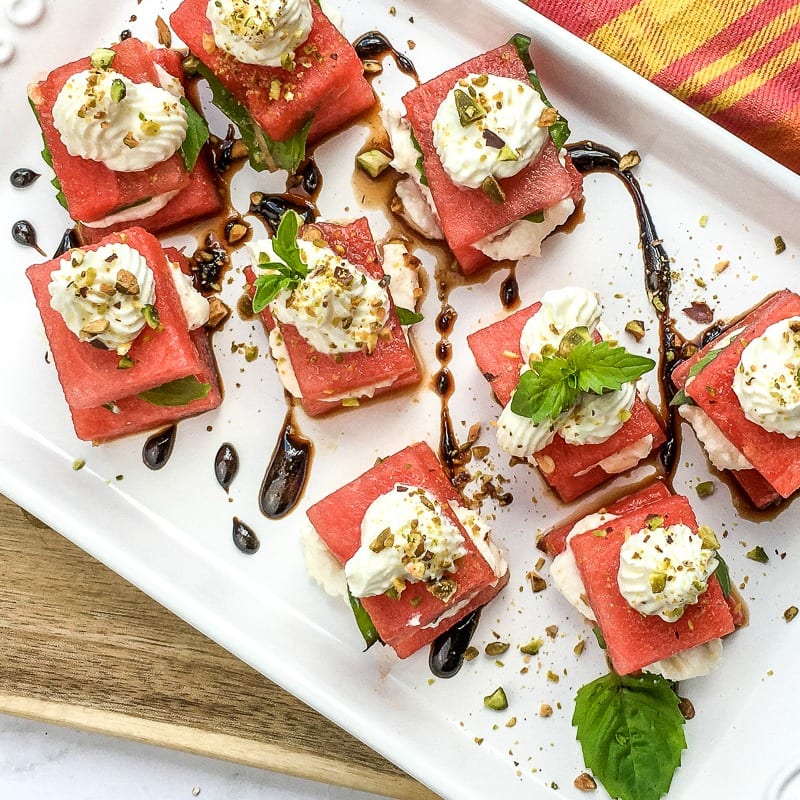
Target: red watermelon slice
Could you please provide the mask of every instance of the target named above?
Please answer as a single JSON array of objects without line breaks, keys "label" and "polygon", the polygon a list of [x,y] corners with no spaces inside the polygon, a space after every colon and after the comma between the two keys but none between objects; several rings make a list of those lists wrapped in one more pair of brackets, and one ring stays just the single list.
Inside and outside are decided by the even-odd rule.
[{"label": "red watermelon slice", "polygon": [[624,600],[617,585],[620,548],[628,533],[634,533],[645,527],[648,516],[655,514],[664,518],[664,525],[682,523],[697,531],[697,522],[686,497],[674,495],[630,511],[603,524],[601,537],[594,530],[574,536],[569,545],[575,557],[590,606],[595,615],[614,669],[621,675],[628,674],[693,647],[733,632],[736,626],[715,574],[709,579],[708,587],[695,604],[688,606],[680,619],[674,622],[666,622],[659,617],[642,615]]},{"label": "red watermelon slice", "polygon": [[[369,387],[380,385],[375,391],[376,396],[420,381],[419,368],[401,327],[396,311],[392,305],[387,328],[387,338],[381,338],[371,354],[361,351],[337,356],[320,353],[305,341],[294,326],[279,324],[300,389],[302,407],[309,415],[318,415],[343,407],[342,394],[351,397],[365,396]],[[383,274],[367,219],[362,217],[346,225],[320,222],[314,224],[330,247],[344,254],[349,261],[372,277],[380,279]],[[277,324],[266,308],[260,315],[268,332]],[[246,275],[251,284],[256,277],[252,269]]]},{"label": "red watermelon slice", "polygon": [[[396,482],[424,487],[441,503],[452,523],[462,531],[468,552],[458,563],[458,570],[453,576],[459,585],[456,595],[446,604],[431,594],[422,583],[410,583],[397,599],[384,595],[362,598],[362,605],[370,616],[382,640],[394,648],[400,658],[407,657],[496,595],[508,580],[508,572],[498,578],[479,552],[450,509],[449,503],[463,504],[462,499],[450,482],[430,447],[424,443],[417,443],[385,459],[359,477],[309,508],[307,514],[316,531],[339,562],[343,564],[355,554],[361,543],[361,522],[368,507],[377,497],[393,489]],[[458,612],[440,619],[456,608]]]},{"label": "red watermelon slice", "polygon": [[728,441],[748,459],[754,470],[730,471],[758,507],[763,507],[780,498],[787,498],[800,488],[800,439],[790,439],[779,433],[768,432],[746,418],[732,387],[733,376],[745,346],[760,335],[772,324],[791,317],[800,316],[800,296],[788,290],[783,290],[770,297],[750,313],[728,326],[727,332],[738,332],[735,339],[721,348],[712,341],[674,371],[672,378],[677,388],[682,388],[686,395],[707,414]]},{"label": "red watermelon slice", "polygon": [[[613,435],[602,444],[569,445],[558,434],[547,447],[536,453],[535,458],[544,478],[563,500],[569,502],[614,476],[597,465],[602,461],[647,436],[652,436],[651,452],[664,443],[665,437],[661,424],[648,406],[637,396],[629,420]],[[468,335],[467,341],[479,368],[491,385],[497,399],[504,405],[508,403],[517,385],[521,367],[520,336],[526,322],[541,308],[538,303],[518,311],[501,321]]]},{"label": "red watermelon slice", "polygon": [[514,46],[507,44],[472,59],[411,90],[403,99],[407,115],[424,158],[425,173],[446,239],[465,274],[470,274],[491,260],[473,247],[473,243],[515,221],[554,205],[569,196],[576,204],[582,195],[582,178],[566,156],[567,167],[562,165],[555,147],[549,138],[537,159],[517,175],[499,181],[507,200],[499,205],[493,203],[481,189],[471,189],[455,185],[444,170],[433,143],[432,123],[439,107],[458,79],[470,73],[486,73],[529,82],[528,73]]},{"label": "red watermelon slice", "polygon": [[363,67],[354,49],[322,12],[316,3],[312,3],[313,25],[309,39],[295,51],[295,70],[288,70],[242,63],[214,45],[211,24],[206,15],[207,0],[184,0],[170,17],[171,26],[198,59],[206,65],[239,102],[247,108],[255,121],[274,140],[283,141],[301,129],[310,119],[314,119],[309,134],[309,141],[314,141],[372,106],[376,99],[363,74]]},{"label": "red watermelon slice", "polygon": [[[144,230],[136,228],[107,237],[99,244],[81,249],[93,250],[105,243],[124,242],[144,255],[155,276],[156,306],[162,330],[146,330],[137,337],[128,354],[134,363],[130,369],[118,369],[119,356],[112,351],[98,349],[87,342],[80,341],[65,325],[59,313],[51,308],[48,288],[51,274],[68,254],[45,263],[31,266],[27,272],[43,322],[60,382],[72,414],[78,438],[96,441],[103,441],[163,424],[216,407],[221,401],[221,393],[207,332],[200,330],[190,332],[164,251],[156,239]],[[157,406],[140,399],[136,395],[188,376],[196,376],[200,382],[209,384],[209,392],[205,397],[183,406]],[[168,256],[188,271],[185,258],[171,249]]]},{"label": "red watermelon slice", "polygon": [[[190,185],[190,178],[187,173],[180,152],[144,171],[127,173],[113,171],[101,163],[69,155],[53,122],[52,109],[59,92],[69,78],[74,74],[90,67],[90,59],[86,57],[53,70],[44,81],[30,85],[28,93],[52,159],[52,165],[64,194],[70,215],[73,219],[91,222],[145,202],[155,196],[184,189]],[[129,38],[112,47],[115,52],[112,68],[135,82],[160,83],[156,63],[167,68],[172,65],[170,58],[154,57],[155,52],[138,39]]]}]

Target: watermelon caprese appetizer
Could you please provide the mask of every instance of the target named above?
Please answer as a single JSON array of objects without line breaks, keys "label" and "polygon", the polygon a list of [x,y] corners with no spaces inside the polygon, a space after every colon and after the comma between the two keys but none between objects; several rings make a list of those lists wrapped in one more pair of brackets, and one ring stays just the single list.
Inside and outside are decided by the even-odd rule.
[{"label": "watermelon caprese appetizer", "polygon": [[371,86],[364,77],[362,64],[355,50],[313,0],[184,0],[170,17],[171,26],[184,42],[194,57],[193,67],[209,82],[214,102],[237,126],[248,148],[250,163],[257,170],[285,169],[294,172],[304,158],[307,145],[338,129],[373,105],[376,101]]},{"label": "watermelon caprese appetizer", "polygon": [[184,223],[216,213],[221,207],[221,199],[203,147],[208,137],[207,124],[185,97],[180,54],[173,50],[152,47],[133,37],[107,48],[99,48],[87,57],[52,70],[45,80],[28,86],[29,100],[41,128],[45,145],[42,156],[54,171],[59,200],[79,226],[80,239],[85,243],[97,242],[112,231],[139,226],[156,234]]},{"label": "watermelon caprese appetizer", "polygon": [[313,529],[311,541],[306,541],[306,560],[313,575],[318,576],[332,560],[338,581],[326,578],[326,589],[343,595],[353,607],[362,633],[369,644],[379,640],[392,647],[401,659],[410,656],[496,596],[509,580],[506,559],[491,541],[489,526],[476,512],[466,506],[428,444],[418,442],[380,461],[368,471],[310,507],[306,513]]},{"label": "watermelon caprese appetizer", "polygon": [[692,427],[714,467],[733,476],[756,507],[764,508],[788,498],[800,488],[800,349],[800,296],[786,288],[769,297],[751,312],[731,323],[714,339],[676,367],[671,376],[677,392],[673,400],[680,414]]},{"label": "watermelon caprese appetizer", "polygon": [[[393,257],[393,271],[383,270],[390,264],[384,247],[384,265],[379,259],[367,219],[363,217],[346,224],[316,222],[298,227],[298,216],[290,210],[283,216],[273,239],[250,243],[254,266],[246,271],[254,310],[260,314],[269,338],[270,350],[287,393],[297,398],[308,415],[320,415],[344,407],[355,407],[365,400],[418,382],[421,374],[399,314],[416,319],[412,306],[416,301],[414,258]],[[391,287],[412,286],[406,306],[395,306]]]},{"label": "watermelon caprese appetizer", "polygon": [[474,58],[418,86],[403,97],[403,112],[387,111],[383,116],[394,154],[391,166],[408,175],[397,184],[398,209],[410,224],[429,238],[445,238],[463,273],[470,274],[492,262],[540,254],[541,241],[572,214],[582,196],[582,179],[563,146],[570,132],[566,122],[546,99],[529,55],[530,39],[518,34],[509,43]]},{"label": "watermelon caprese appetizer", "polygon": [[498,443],[508,454],[532,462],[563,501],[571,501],[609,479],[634,467],[665,441],[663,427],[646,402],[646,389],[638,380],[656,364],[613,344],[599,334],[601,307],[595,294],[577,286],[547,292],[540,301],[466,337],[478,366],[504,408],[497,422]]},{"label": "watermelon caprese appetizer", "polygon": [[98,443],[161,426],[220,406],[222,395],[206,326],[210,310],[210,302],[193,288],[187,260],[175,249],[164,250],[156,238],[139,227],[109,235],[96,244],[73,249],[52,260],[29,267],[27,271],[61,385],[70,410],[77,438]]},{"label": "watermelon caprese appetizer", "polygon": [[724,638],[746,623],[746,610],[732,585],[713,530],[698,523],[686,497],[675,495],[663,482],[655,482],[596,512],[544,534],[537,544],[553,559],[550,570],[552,582],[569,603],[595,624],[597,640],[605,650],[612,671],[578,690],[573,718],[587,767],[602,781],[612,798],[658,798],[667,791],[686,744],[682,728],[684,720],[674,682],[710,674],[721,662]]}]

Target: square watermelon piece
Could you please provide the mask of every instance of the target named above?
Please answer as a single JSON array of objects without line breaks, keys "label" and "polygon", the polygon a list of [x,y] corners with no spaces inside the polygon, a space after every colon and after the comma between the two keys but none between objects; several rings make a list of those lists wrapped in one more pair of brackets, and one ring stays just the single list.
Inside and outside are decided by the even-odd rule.
[{"label": "square watermelon piece", "polygon": [[[60,90],[71,76],[90,67],[90,58],[86,57],[53,70],[44,81],[29,86],[28,95],[42,131],[46,149],[70,216],[81,224],[82,240],[88,242],[96,241],[113,230],[136,226],[161,231],[190,220],[215,213],[222,206],[214,177],[208,165],[206,152],[201,152],[192,173],[188,173],[180,152],[146,170],[135,172],[117,172],[99,162],[70,155],[53,123],[52,109]],[[183,76],[179,54],[173,50],[153,49],[138,39],[128,38],[110,48],[115,52],[112,68],[136,83],[148,82],[161,85],[159,68],[182,81]],[[101,225],[106,218],[145,203],[153,198],[168,193],[177,193],[159,212],[151,216],[109,225]]]},{"label": "square watermelon piece", "polygon": [[421,582],[408,583],[405,590],[395,598],[385,594],[362,598],[361,603],[369,615],[383,642],[390,645],[401,659],[408,657],[498,594],[508,580],[508,570],[498,577],[451,510],[451,504],[463,505],[463,500],[451,483],[431,448],[425,443],[416,443],[382,460],[362,475],[310,507],[307,512],[309,520],[334,557],[343,565],[355,554],[361,543],[361,523],[367,509],[375,499],[401,484],[423,487],[433,494],[451,521],[462,533],[467,552],[457,563],[458,570],[452,575],[459,585],[456,594],[446,603],[429,592]]},{"label": "square watermelon piece", "polygon": [[250,114],[254,120],[272,140],[282,142],[298,132],[311,120],[308,141],[313,142],[332,132],[374,105],[375,97],[363,74],[363,66],[353,47],[328,19],[315,2],[310,3],[314,22],[308,39],[295,50],[295,69],[261,66],[240,62],[214,44],[211,24],[206,15],[207,0],[184,0],[170,17],[171,26],[192,52]]},{"label": "square watermelon piece", "polygon": [[746,418],[733,388],[733,377],[744,349],[748,343],[762,335],[769,326],[786,319],[800,316],[800,295],[787,289],[770,296],[752,311],[729,324],[721,334],[676,368],[672,375],[673,385],[684,393],[687,400],[704,412],[726,440],[750,462],[752,469],[727,470],[737,481],[756,507],[763,508],[793,495],[800,487],[800,438],[791,439],[780,433],[768,431]]},{"label": "square watermelon piece", "polygon": [[[48,262],[31,266],[27,271],[49,343],[59,379],[80,437],[98,441],[153,426],[213,407],[222,400],[206,332],[189,330],[165,252],[156,238],[142,229],[134,228],[108,237],[98,244],[79,249],[87,252],[109,243],[125,243],[142,253],[154,274],[156,297],[155,306],[160,322],[160,330],[146,328],[134,341],[128,353],[134,365],[127,369],[119,369],[120,358],[115,351],[99,349],[75,336],[66,326],[60,314],[51,307],[48,287],[53,273],[64,259],[69,259],[74,250]],[[189,376],[197,376],[201,382],[209,384],[209,394],[195,405],[166,407],[154,406],[136,397],[141,393]],[[169,256],[185,270],[189,267],[175,250]]]},{"label": "square watermelon piece", "polygon": [[603,637],[613,667],[619,675],[629,674],[691,648],[732,633],[736,626],[729,602],[725,597],[715,574],[709,578],[707,589],[694,604],[687,606],[682,616],[674,622],[667,622],[659,617],[641,614],[624,599],[617,584],[621,547],[627,536],[644,528],[653,516],[663,518],[664,527],[680,523],[696,531],[699,527],[687,498],[677,495],[671,495],[641,506],[635,498],[626,512],[624,503],[616,508],[620,515],[604,522],[600,530],[592,530],[573,536],[568,545],[574,556],[585,590],[588,603],[594,614]]},{"label": "square watermelon piece", "polygon": [[[268,334],[278,325],[299,390],[302,407],[309,415],[316,416],[350,405],[358,405],[360,400],[380,395],[418,382],[421,376],[418,365],[401,326],[393,303],[386,328],[386,335],[381,337],[371,354],[361,351],[339,355],[320,353],[302,337],[294,326],[276,322],[267,308],[260,314]],[[327,245],[341,254],[362,271],[379,281],[384,275],[367,219],[363,217],[346,224],[319,222],[313,223]],[[255,278],[255,272],[249,268],[246,274],[251,285]]]},{"label": "square watermelon piece", "polygon": [[549,137],[538,157],[524,169],[512,177],[498,180],[506,199],[502,204],[496,204],[481,190],[456,185],[446,173],[433,143],[433,121],[442,102],[458,80],[471,73],[495,75],[530,82],[527,69],[514,45],[506,44],[467,61],[420,85],[406,94],[403,99],[409,121],[424,159],[424,171],[440,220],[443,233],[463,272],[470,275],[491,261],[472,244],[518,220],[544,210],[569,197],[577,205],[582,196],[582,177],[574,167],[568,153],[562,165],[557,148]]},{"label": "square watermelon piece", "polygon": [[[649,452],[656,450],[666,439],[660,422],[647,404],[637,397],[628,420],[616,433],[603,443],[578,445],[569,444],[557,434],[551,443],[531,457],[531,463],[535,463],[546,481],[564,501],[570,502],[613,477],[617,473],[605,472],[601,462],[647,437],[651,437]],[[518,382],[522,363],[520,351],[520,337],[525,324],[541,307],[537,303],[524,308],[489,326],[468,335],[467,341],[479,369],[490,384],[497,399],[504,406],[509,402]]]}]

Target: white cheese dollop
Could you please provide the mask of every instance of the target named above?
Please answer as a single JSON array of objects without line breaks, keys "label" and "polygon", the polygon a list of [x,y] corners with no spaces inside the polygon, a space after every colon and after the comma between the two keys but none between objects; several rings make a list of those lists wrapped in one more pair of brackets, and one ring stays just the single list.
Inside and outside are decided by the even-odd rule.
[{"label": "white cheese dollop", "polygon": [[361,546],[345,565],[345,573],[351,593],[357,597],[379,595],[392,587],[395,581],[434,582],[457,570],[456,561],[467,553],[463,535],[444,512],[436,498],[425,489],[420,487],[397,484],[392,490],[376,498],[366,510],[361,526]]},{"label": "white cheese dollop", "polygon": [[288,67],[292,64],[294,50],[306,41],[311,30],[313,21],[310,0],[209,0],[206,13],[211,25],[215,45],[240,62],[272,67]]},{"label": "white cheese dollop", "polygon": [[793,439],[800,435],[800,317],[794,317],[771,324],[761,336],[748,343],[742,353],[733,378],[733,389],[747,418],[767,431],[782,434],[788,438]]},{"label": "white cheese dollop", "polygon": [[110,169],[119,172],[135,172],[145,170],[171,157],[182,145],[187,133],[187,114],[178,97],[163,88],[147,82],[137,84],[116,71],[91,69],[80,72],[70,77],[60,91],[53,106],[53,122],[69,154],[102,163]]},{"label": "white cheese dollop", "polygon": [[203,326],[208,322],[210,311],[210,305],[208,299],[195,289],[191,276],[183,272],[177,264],[169,262],[174,283],[180,299],[181,305],[187,320],[189,330],[194,330]]},{"label": "white cheese dollop", "polygon": [[[536,124],[546,107],[538,92],[529,84],[510,78],[484,74],[471,74],[458,81],[442,102],[433,120],[433,142],[444,169],[454,183],[471,188],[479,188],[487,177],[506,178],[515,175],[535,159],[549,136],[548,127]],[[469,98],[483,113],[482,117],[464,125],[459,113],[458,96]]]},{"label": "white cheese dollop", "polygon": [[[282,289],[269,306],[270,312],[282,323],[295,326],[302,337],[320,353],[343,354],[360,350],[372,352],[387,321],[390,307],[389,294],[380,282],[360,271],[355,265],[326,246],[322,246],[303,240],[298,240],[300,256],[308,269],[308,274],[292,289]],[[250,244],[255,263],[282,262],[275,252],[269,239]]]},{"label": "white cheese dollop", "polygon": [[727,438],[719,428],[699,406],[688,404],[683,404],[677,407],[679,415],[688,421],[705,450],[708,457],[714,467],[720,470],[744,470],[753,468],[748,459]]},{"label": "white cheese dollop", "polygon": [[677,621],[683,614],[686,606],[696,603],[700,595],[706,591],[708,579],[718,565],[714,549],[704,547],[703,537],[682,523],[665,527],[645,528],[629,536],[621,546],[617,583],[623,598],[635,609],[647,616],[657,615],[667,622]]},{"label": "white cheese dollop", "polygon": [[[142,307],[155,304],[155,290],[153,273],[142,254],[127,244],[105,244],[93,251],[74,250],[60,262],[59,268],[51,274],[51,281],[48,287],[51,298],[51,307],[60,314],[69,330],[82,341],[96,341],[106,348],[115,350],[120,355],[126,354],[134,340],[146,325]],[[124,280],[121,292],[118,285],[121,270],[125,270],[135,281]]]}]

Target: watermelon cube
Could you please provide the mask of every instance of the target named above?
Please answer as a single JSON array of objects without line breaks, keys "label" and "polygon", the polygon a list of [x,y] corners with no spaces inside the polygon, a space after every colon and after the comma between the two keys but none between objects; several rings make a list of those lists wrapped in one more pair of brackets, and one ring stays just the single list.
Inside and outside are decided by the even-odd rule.
[{"label": "watermelon cube", "polygon": [[[350,405],[358,405],[358,400],[383,394],[418,382],[421,376],[418,365],[400,324],[396,310],[392,304],[385,332],[371,353],[363,351],[334,355],[319,352],[303,338],[294,326],[276,322],[267,308],[260,313],[268,335],[277,324],[297,386],[302,407],[309,415],[316,416]],[[313,226],[320,231],[327,245],[341,254],[363,272],[379,280],[383,277],[383,270],[377,255],[368,221],[363,217],[347,224],[316,222]],[[246,274],[251,284],[255,279],[255,273],[250,268]]]},{"label": "watermelon cube", "polygon": [[549,138],[537,158],[515,176],[498,180],[506,199],[500,204],[493,202],[480,188],[472,189],[455,184],[446,172],[436,151],[433,139],[433,122],[440,105],[458,80],[470,74],[487,74],[516,79],[527,83],[529,79],[526,67],[513,44],[507,44],[467,61],[408,92],[403,99],[409,121],[424,159],[424,171],[440,220],[443,233],[463,272],[469,275],[489,263],[490,259],[474,247],[474,243],[516,221],[551,207],[570,197],[576,205],[582,196],[582,178],[566,153],[563,164],[556,148]]},{"label": "watermelon cube", "polygon": [[[188,272],[188,264],[181,254],[171,249],[165,253],[157,239],[142,229],[135,228],[106,237],[98,244],[80,249],[87,252],[105,244],[125,243],[143,254],[154,274],[156,297],[155,305],[161,329],[146,329],[132,342],[128,355],[134,366],[127,369],[119,369],[120,357],[112,350],[99,349],[79,339],[69,330],[60,314],[51,307],[48,286],[62,259],[69,259],[74,250],[48,262],[31,266],[27,271],[49,343],[57,373],[79,438],[99,442],[162,425],[219,406],[222,397],[208,335],[203,329],[190,332],[167,258],[179,264],[184,272]],[[209,387],[205,396],[184,405],[170,406],[155,405],[139,397],[141,393],[190,376]]]},{"label": "watermelon cube", "polygon": [[369,84],[364,77],[362,64],[352,45],[346,40],[315,3],[311,3],[313,22],[309,38],[295,50],[295,69],[261,66],[240,62],[214,44],[211,24],[206,14],[207,0],[184,0],[170,17],[170,24],[190,50],[219,80],[238,102],[248,110],[253,119],[270,138],[280,142],[292,136],[311,120],[308,142],[316,141],[374,105],[375,97]]},{"label": "watermelon cube", "polygon": [[[118,172],[110,169],[102,163],[69,154],[53,121],[52,109],[60,91],[68,79],[76,73],[89,68],[91,60],[87,57],[53,70],[46,79],[29,87],[29,97],[42,130],[45,143],[70,216],[80,223],[81,240],[88,243],[95,242],[111,232],[129,227],[143,227],[154,232],[159,232],[191,220],[216,213],[222,205],[213,174],[208,165],[207,153],[201,152],[192,172],[188,174],[180,152],[145,170],[133,172]],[[160,85],[159,68],[182,81],[183,76],[179,54],[173,50],[153,49],[136,38],[129,38],[113,46],[115,54],[112,64],[113,69],[135,82],[148,82]],[[106,219],[168,193],[175,193],[173,198],[158,211],[135,220],[131,219],[104,224]]]},{"label": "watermelon cube", "polygon": [[[558,433],[551,443],[531,457],[531,462],[537,464],[544,478],[562,500],[569,502],[591,490],[617,474],[603,469],[604,460],[649,437],[651,453],[666,440],[661,424],[651,409],[641,398],[637,397],[631,411],[631,416],[619,430],[604,442],[596,444],[570,445]],[[518,382],[521,368],[520,337],[525,324],[541,307],[537,303],[517,311],[506,318],[468,335],[467,340],[478,367],[490,384],[497,399],[504,405],[509,402]]]},{"label": "watermelon cube", "polygon": [[688,403],[697,406],[717,428],[721,436],[750,463],[752,469],[728,470],[757,507],[761,508],[789,497],[800,488],[800,438],[791,439],[781,433],[768,431],[746,417],[733,387],[733,378],[744,348],[774,323],[800,316],[800,295],[786,289],[774,294],[749,313],[728,325],[722,334],[676,368],[671,376],[675,387],[683,390]]},{"label": "watermelon cube", "polygon": [[488,563],[451,509],[451,505],[463,505],[463,500],[451,483],[430,447],[424,443],[415,443],[381,461],[362,475],[307,509],[308,518],[334,557],[343,565],[355,554],[361,544],[361,523],[367,509],[375,499],[394,488],[395,484],[423,487],[435,497],[450,520],[462,533],[467,553],[457,561],[457,571],[452,575],[458,585],[455,595],[445,602],[429,592],[424,582],[410,582],[399,596],[384,594],[362,598],[361,602],[379,633],[381,640],[392,647],[400,658],[408,657],[496,595],[508,581],[508,573],[503,563],[498,577],[493,566]]},{"label": "watermelon cube", "polygon": [[732,633],[736,626],[732,612],[715,574],[710,575],[707,587],[695,603],[686,606],[683,615],[675,621],[667,622],[657,615],[644,615],[627,602],[620,592],[617,579],[620,563],[620,548],[628,536],[642,530],[653,516],[663,518],[663,527],[681,523],[696,531],[699,527],[686,497],[674,495],[659,498],[652,503],[641,505],[641,497],[634,496],[632,502],[617,505],[618,517],[604,521],[600,530],[590,530],[573,536],[568,542],[582,580],[586,597],[605,641],[608,655],[616,672],[622,675],[637,671],[689,649]]}]

